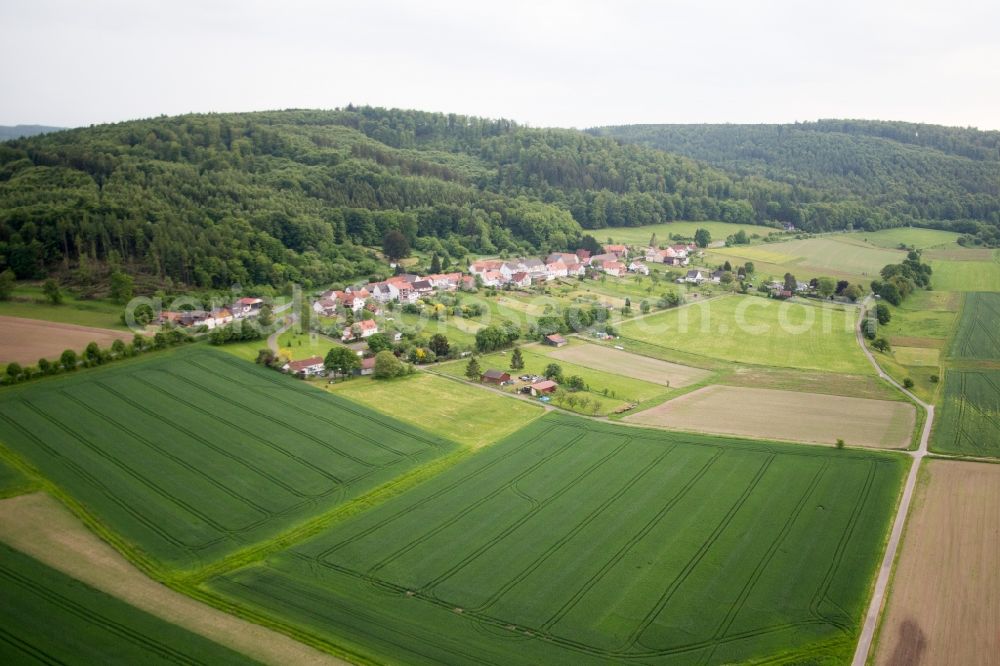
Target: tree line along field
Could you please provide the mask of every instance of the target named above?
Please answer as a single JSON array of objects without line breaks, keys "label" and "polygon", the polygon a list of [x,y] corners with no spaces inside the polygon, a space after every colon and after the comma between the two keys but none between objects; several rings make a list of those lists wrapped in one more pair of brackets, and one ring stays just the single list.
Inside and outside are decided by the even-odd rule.
[{"label": "tree line along field", "polygon": [[0,441],[127,543],[134,559],[183,569],[197,567],[331,509],[380,484],[455,448],[453,443],[277,373],[209,349],[188,348],[5,390],[0,396]]},{"label": "tree line along field", "polygon": [[852,374],[871,374],[872,370],[856,342],[854,324],[857,314],[854,309],[766,299],[755,296],[727,296],[631,320],[618,327],[621,337],[646,344],[650,353],[671,361],[670,349],[693,356],[738,363],[825,371]]},{"label": "tree line along field", "polygon": [[418,486],[260,563],[207,580],[208,590],[346,650],[360,660],[404,663],[581,664],[616,662],[708,664],[757,659],[841,663],[849,658],[905,465],[903,459],[883,454],[785,445],[629,428],[552,413]]},{"label": "tree line along field", "polygon": [[175,625],[146,613],[55,570],[5,545],[0,545],[0,662],[7,664],[86,664],[109,663],[209,665],[224,664],[255,664],[251,659]]}]

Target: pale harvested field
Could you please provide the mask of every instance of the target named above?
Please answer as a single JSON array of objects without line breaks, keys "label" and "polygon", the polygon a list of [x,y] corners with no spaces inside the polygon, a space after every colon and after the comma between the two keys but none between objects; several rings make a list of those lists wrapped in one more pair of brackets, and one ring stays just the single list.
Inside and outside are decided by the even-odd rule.
[{"label": "pale harvested field", "polygon": [[147,577],[91,532],[57,501],[41,492],[0,501],[0,540],[51,567],[151,614],[247,655],[263,663],[279,665],[291,664],[330,665],[346,663],[269,629],[243,620],[208,606],[174,591]]},{"label": "pale harvested field", "polygon": [[557,359],[579,364],[593,369],[677,388],[681,388],[696,383],[709,376],[710,372],[702,369],[659,360],[624,351],[598,345],[585,344],[568,346],[554,351],[547,355]]},{"label": "pale harvested field", "polygon": [[14,317],[0,316],[0,363],[18,362],[23,365],[34,364],[42,357],[52,360],[57,359],[64,350],[71,349],[79,353],[91,342],[96,342],[103,348],[110,346],[115,339],[130,340],[134,335],[127,331],[119,331]]},{"label": "pale harvested field", "polygon": [[875,655],[875,663],[896,666],[947,664],[1000,665],[1000,465],[954,461],[930,460],[925,463],[906,531]]},{"label": "pale harvested field", "polygon": [[713,385],[692,392],[624,419],[629,422],[693,431],[815,443],[834,444],[839,437],[849,445],[880,448],[905,448],[909,445],[915,421],[915,409],[911,403],[788,391]]}]

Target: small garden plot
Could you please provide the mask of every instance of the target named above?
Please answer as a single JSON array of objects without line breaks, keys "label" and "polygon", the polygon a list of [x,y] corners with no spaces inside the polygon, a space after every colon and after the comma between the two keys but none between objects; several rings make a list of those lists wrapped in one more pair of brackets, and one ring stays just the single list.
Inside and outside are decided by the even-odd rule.
[{"label": "small garden plot", "polygon": [[553,348],[547,353],[551,358],[583,365],[598,370],[659,384],[673,388],[681,388],[699,382],[710,376],[711,372],[701,369],[651,358],[606,346],[573,341],[566,348]]},{"label": "small garden plot", "polygon": [[853,446],[885,448],[906,448],[910,443],[916,416],[915,408],[910,403],[784,391],[723,386],[708,386],[624,419],[629,422],[710,433],[729,434],[758,438],[833,444],[840,439]]}]

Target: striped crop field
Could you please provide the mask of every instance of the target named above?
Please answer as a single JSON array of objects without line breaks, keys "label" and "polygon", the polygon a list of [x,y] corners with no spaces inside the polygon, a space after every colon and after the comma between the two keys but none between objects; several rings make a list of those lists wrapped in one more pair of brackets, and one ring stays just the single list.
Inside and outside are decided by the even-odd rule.
[{"label": "striped crop field", "polygon": [[749,660],[838,664],[849,660],[907,460],[890,454],[789,445],[624,427],[550,413],[502,441],[468,457],[433,478],[258,563],[208,579],[206,588],[262,617],[339,647],[359,660],[386,663],[590,664],[605,663],[715,664]]},{"label": "striped crop field", "polygon": [[179,569],[194,569],[320,515],[456,447],[454,443],[264,368],[203,347],[168,352],[5,390],[0,395],[0,443],[37,471],[132,549],[132,558]]},{"label": "striped crop field", "polygon": [[957,331],[952,343],[951,354],[954,358],[984,360],[1000,360],[1000,293],[990,292],[973,292],[966,294]]},{"label": "striped crop field", "polygon": [[105,664],[109,663],[155,665],[179,664],[194,666],[201,664],[255,664],[253,660],[207,639],[153,616],[63,574],[0,543],[0,639],[0,664]]},{"label": "striped crop field", "polygon": [[972,456],[1000,457],[1000,370],[985,369],[948,369],[945,374],[944,392],[935,426],[932,449],[939,452]]}]

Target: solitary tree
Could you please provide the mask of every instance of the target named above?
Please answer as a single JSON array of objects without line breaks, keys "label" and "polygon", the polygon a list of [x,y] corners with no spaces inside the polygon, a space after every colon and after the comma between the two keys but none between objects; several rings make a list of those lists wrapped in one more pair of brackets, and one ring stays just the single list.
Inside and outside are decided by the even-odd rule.
[{"label": "solitary tree", "polygon": [[788,291],[794,292],[797,287],[797,281],[794,275],[790,273],[786,273],[784,276],[784,289]]},{"label": "solitary tree", "polygon": [[879,324],[884,325],[888,323],[891,319],[891,313],[888,305],[879,302],[876,306],[876,317]]},{"label": "solitary tree", "polygon": [[438,333],[431,337],[428,345],[431,351],[439,358],[446,358],[450,352],[450,344],[446,335]]},{"label": "solitary tree", "polygon": [[110,293],[111,299],[117,303],[122,304],[126,303],[133,298],[134,290],[134,282],[132,277],[120,270],[116,270],[111,274],[110,283]]},{"label": "solitary tree", "polygon": [[482,372],[477,359],[474,355],[468,363],[465,370],[465,376],[470,379],[478,381],[482,377]]},{"label": "solitary tree", "polygon": [[430,267],[430,273],[435,274],[441,273],[442,269],[441,262],[439,257],[436,251],[432,256]]},{"label": "solitary tree", "polygon": [[522,353],[520,348],[515,348],[512,354],[510,365],[511,370],[520,370],[524,368],[524,362]]},{"label": "solitary tree", "polygon": [[76,352],[70,349],[66,349],[60,356],[60,365],[67,371],[71,371],[76,370],[78,361]]},{"label": "solitary tree", "polygon": [[331,370],[341,375],[346,376],[360,366],[361,362],[356,353],[349,348],[337,345],[331,348],[328,352],[324,360],[324,366],[327,370]]},{"label": "solitary tree", "polygon": [[0,273],[0,301],[9,300],[13,290],[15,282],[15,273],[9,268]]},{"label": "solitary tree", "polygon": [[62,303],[63,297],[61,290],[55,279],[49,278],[43,283],[43,292],[46,297],[54,306]]},{"label": "solitary tree", "polygon": [[544,370],[544,376],[548,379],[554,380],[558,383],[562,383],[563,379],[561,365],[554,363],[549,363]]},{"label": "solitary tree", "polygon": [[879,337],[872,342],[872,347],[878,351],[886,353],[890,350],[890,343],[884,337]]},{"label": "solitary tree", "polygon": [[382,351],[375,355],[375,359],[373,377],[377,379],[386,379],[400,376],[406,373],[406,366],[390,351]]},{"label": "solitary tree", "polygon": [[752,275],[755,270],[755,266],[753,262],[746,262],[744,265],[744,270],[746,275]]},{"label": "solitary tree", "polygon": [[265,304],[262,307],[258,315],[257,320],[258,324],[263,328],[269,328],[274,322],[273,310],[270,305]]},{"label": "solitary tree", "polygon": [[383,251],[386,257],[392,262],[396,262],[410,254],[410,245],[408,240],[404,234],[397,230],[390,230],[385,235],[383,239]]},{"label": "solitary tree", "polygon": [[707,247],[711,242],[711,234],[707,229],[699,228],[695,233],[694,238],[696,245],[701,248]]}]

